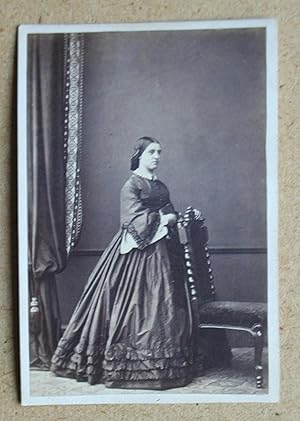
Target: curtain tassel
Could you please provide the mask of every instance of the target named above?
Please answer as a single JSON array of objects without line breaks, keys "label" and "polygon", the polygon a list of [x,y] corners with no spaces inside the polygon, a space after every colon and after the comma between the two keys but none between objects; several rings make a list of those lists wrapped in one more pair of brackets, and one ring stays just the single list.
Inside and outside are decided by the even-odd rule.
[{"label": "curtain tassel", "polygon": [[31,298],[30,307],[30,330],[33,335],[37,335],[40,333],[41,325],[41,317],[39,305],[37,297],[33,297]]}]

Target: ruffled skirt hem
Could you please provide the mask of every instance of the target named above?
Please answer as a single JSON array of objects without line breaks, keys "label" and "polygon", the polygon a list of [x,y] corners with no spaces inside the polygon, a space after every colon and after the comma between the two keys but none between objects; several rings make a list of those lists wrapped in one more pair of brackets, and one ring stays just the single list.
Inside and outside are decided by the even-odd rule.
[{"label": "ruffled skirt hem", "polygon": [[87,381],[90,385],[104,383],[106,387],[111,387],[153,389],[178,387],[188,384],[195,374],[201,375],[203,372],[203,367],[200,361],[194,361],[191,356],[188,359],[183,356],[179,357],[152,358],[139,360],[133,359],[116,359],[102,360],[100,356],[85,356],[78,354],[74,354],[68,357],[55,355],[52,360],[51,371],[58,376],[76,379],[78,381]]},{"label": "ruffled skirt hem", "polygon": [[184,386],[192,381],[195,371],[192,365],[184,368],[172,367],[164,369],[132,370],[129,371],[125,370],[111,371],[103,370],[102,373],[96,373],[94,369],[90,375],[86,372],[81,372],[81,373],[69,365],[68,367],[62,368],[52,366],[51,369],[54,374],[59,377],[64,377],[74,379],[80,382],[87,382],[91,385],[99,384],[103,383],[106,387],[113,388],[134,388],[149,389],[164,389]]},{"label": "ruffled skirt hem", "polygon": [[183,387],[189,384],[192,380],[193,376],[188,374],[187,376],[176,379],[165,379],[155,380],[133,381],[106,381],[104,385],[108,388],[134,389],[160,390],[165,390],[173,388]]}]

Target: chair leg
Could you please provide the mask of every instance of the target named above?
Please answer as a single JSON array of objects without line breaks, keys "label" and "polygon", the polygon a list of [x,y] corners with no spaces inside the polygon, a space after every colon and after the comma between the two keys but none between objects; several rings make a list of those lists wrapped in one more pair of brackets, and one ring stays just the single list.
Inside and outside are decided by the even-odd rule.
[{"label": "chair leg", "polygon": [[256,387],[258,388],[262,388],[264,379],[263,376],[262,355],[263,350],[264,338],[264,330],[262,325],[260,324],[256,324],[251,328],[253,335],[254,339],[255,355],[255,367]]}]

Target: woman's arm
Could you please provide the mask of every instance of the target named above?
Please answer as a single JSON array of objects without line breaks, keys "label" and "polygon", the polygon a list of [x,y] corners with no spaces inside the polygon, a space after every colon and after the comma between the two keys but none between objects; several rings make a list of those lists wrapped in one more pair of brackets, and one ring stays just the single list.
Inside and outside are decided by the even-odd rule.
[{"label": "woman's arm", "polygon": [[158,211],[151,211],[143,205],[140,198],[141,192],[141,186],[132,178],[127,181],[121,191],[121,225],[124,231],[130,234],[136,242],[138,248],[142,249],[150,244],[158,229],[161,223],[160,212]]}]

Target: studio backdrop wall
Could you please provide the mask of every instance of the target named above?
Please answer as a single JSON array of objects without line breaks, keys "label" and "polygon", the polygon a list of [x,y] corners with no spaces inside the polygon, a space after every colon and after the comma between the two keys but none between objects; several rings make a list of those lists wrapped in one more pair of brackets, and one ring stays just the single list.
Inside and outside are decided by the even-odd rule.
[{"label": "studio backdrop wall", "polygon": [[119,227],[120,189],[130,175],[129,162],[134,142],[141,135],[153,136],[161,141],[163,150],[158,177],[168,185],[175,208],[180,211],[191,205],[201,210],[205,217],[209,232],[215,282],[219,297],[224,300],[267,301],[266,240],[266,180],[265,141],[266,135],[265,34],[263,29],[241,29],[237,30],[182,31],[84,34],[83,132],[81,164],[83,203],[83,223],[81,237],[66,270],[57,278],[63,322],[67,322],[90,272],[103,249],[107,246]]}]

